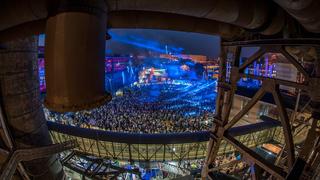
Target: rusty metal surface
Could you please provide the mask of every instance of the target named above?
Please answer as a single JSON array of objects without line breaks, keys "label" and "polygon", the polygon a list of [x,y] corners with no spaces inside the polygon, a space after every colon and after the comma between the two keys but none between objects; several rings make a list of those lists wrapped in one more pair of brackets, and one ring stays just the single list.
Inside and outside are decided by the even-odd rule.
[{"label": "rusty metal surface", "polygon": [[49,18],[47,22],[46,35],[45,61],[47,92],[45,102],[45,106],[54,111],[61,112],[67,112],[95,108],[111,100],[111,95],[105,91],[104,80],[104,60],[105,52],[106,14],[102,14],[98,15],[94,14],[79,12],[63,12]]},{"label": "rusty metal surface", "polygon": [[[262,81],[262,85],[253,98],[243,109],[230,120],[221,118],[225,116],[228,112],[222,110],[216,111],[216,120],[213,129],[218,129],[213,131],[211,137],[212,145],[208,147],[208,152],[206,160],[206,165],[202,173],[203,178],[207,177],[207,174],[211,169],[207,167],[211,164],[215,157],[215,151],[217,151],[219,144],[215,144],[223,139],[231,143],[239,151],[252,162],[271,174],[273,176],[279,179],[283,179],[294,176],[299,177],[313,177],[309,173],[314,173],[314,169],[318,166],[320,159],[318,153],[311,153],[318,151],[314,143],[319,137],[319,133],[315,134],[315,124],[319,119],[314,120],[312,127],[309,131],[308,136],[305,143],[302,147],[302,151],[298,151],[294,145],[293,140],[293,136],[295,128],[292,129],[292,122],[290,122],[289,116],[282,99],[279,89],[279,85],[284,85],[294,87],[307,94],[312,99],[307,104],[302,107],[301,111],[305,111],[306,107],[310,104],[318,104],[317,95],[314,94],[318,86],[316,82],[318,81],[319,77],[310,75],[299,62],[285,50],[284,45],[288,46],[305,45],[319,46],[319,39],[279,39],[271,40],[260,40],[233,42],[226,42],[222,43],[223,47],[244,47],[257,46],[261,49],[248,58],[247,62],[243,63],[239,68],[235,62],[231,69],[231,76],[235,79],[242,77],[246,77],[260,80]],[[283,128],[284,136],[284,143],[283,148],[286,155],[282,157],[282,161],[287,163],[287,165],[273,165],[267,162],[254,152],[228,134],[227,130],[233,126],[245,113],[249,111],[256,102],[261,99],[265,92],[272,93],[274,100],[279,111],[280,119]],[[244,74],[243,70],[266,52],[280,53],[284,55],[288,60],[305,78],[303,83],[290,82],[285,80],[256,76],[248,74]],[[227,94],[236,88],[236,84],[229,83],[228,87],[218,89],[218,94]],[[219,109],[224,109],[230,102],[228,103],[218,103],[217,105]],[[318,106],[314,105],[312,110],[314,110],[313,115],[318,114]],[[293,121],[300,127],[299,123],[308,126],[308,122]],[[219,71],[223,72],[226,71],[226,66],[221,66]],[[222,76],[222,83],[228,84],[225,80]],[[298,158],[294,155],[299,152]],[[225,48],[221,48],[224,50],[229,50]],[[225,76],[225,72],[221,74]],[[310,164],[316,164],[313,166]]]},{"label": "rusty metal surface", "polygon": [[[276,3],[270,1],[248,0],[236,1],[238,0],[202,0],[201,2],[194,0],[157,1],[141,0],[123,0],[119,1],[111,0],[106,0],[109,12],[108,14],[109,18],[105,23],[110,28],[141,28],[164,29],[187,31],[220,35],[222,37],[229,40],[240,39],[245,39],[256,33],[260,33],[267,36],[276,35],[280,37],[280,32],[285,32],[288,25],[298,14],[302,25],[305,25],[305,21],[312,21],[319,20],[320,16],[319,12],[309,10],[319,6],[318,0],[313,0],[316,6],[311,5],[306,9],[299,9],[299,12],[291,12],[288,4],[282,4],[287,0],[274,0],[284,8],[280,8]],[[0,42],[6,41],[17,37],[21,38],[44,32],[46,19],[55,13],[68,11],[71,9],[78,12],[86,12],[97,13],[101,12],[101,0],[90,1],[81,1],[63,0],[60,6],[56,0],[41,1],[37,0],[31,1],[4,0],[0,7]],[[317,30],[306,28],[311,32],[319,33],[318,22],[314,22],[308,25],[318,29]],[[285,9],[293,16],[286,16]],[[290,29],[298,29],[301,28],[297,25]],[[304,35],[300,32],[299,37]],[[298,2],[303,4],[302,0]],[[68,6],[77,6],[71,8]]]},{"label": "rusty metal surface", "polygon": [[[44,115],[41,105],[38,78],[37,49],[37,38],[32,36],[27,38],[8,42],[4,44],[5,48],[0,51],[1,87],[1,105],[3,112],[2,117],[5,122],[1,127],[7,127],[8,133],[12,139],[12,145],[8,140],[8,135],[3,136],[7,139],[7,148],[9,152],[10,149],[31,148],[52,144],[51,142]],[[49,157],[34,161],[35,160],[24,162],[24,169],[28,174],[37,178],[57,178],[64,174],[61,166],[55,157]],[[22,169],[20,165],[18,170]],[[56,161],[53,165],[52,161]]]},{"label": "rusty metal surface", "polygon": [[0,177],[0,179],[12,179],[12,177],[18,165],[21,161],[29,161],[46,157],[51,156],[57,153],[67,150],[71,149],[77,146],[76,141],[72,140],[73,141],[69,141],[59,144],[54,144],[46,146],[35,148],[23,149],[19,149],[12,152],[11,152],[5,165],[3,165],[2,170]]},{"label": "rusty metal surface", "polygon": [[281,6],[284,9],[299,22],[305,27],[308,31],[318,33],[320,32],[320,11],[318,11],[320,7],[320,1],[316,0],[293,0],[295,1],[287,0],[272,0]]},{"label": "rusty metal surface", "polygon": [[241,41],[223,42],[222,45],[225,46],[239,46],[243,47],[252,46],[258,46],[260,47],[266,45],[283,45],[298,46],[305,45],[316,46],[320,46],[320,39],[318,38],[293,38],[289,39],[267,39],[255,40]]},{"label": "rusty metal surface", "polygon": [[[223,22],[250,29],[258,29],[261,31],[265,31],[269,34],[276,34],[283,28],[285,19],[284,16],[273,16],[275,8],[279,11],[284,11],[280,8],[274,6],[274,3],[270,2],[253,0],[245,0],[240,3],[238,0],[204,0],[200,1],[192,0],[184,1],[186,0],[165,1],[133,0],[122,0],[120,1],[108,0],[106,1],[109,11],[116,12],[134,11],[147,12],[154,12],[167,13],[199,18]],[[1,15],[0,22],[1,22],[0,31],[25,23],[37,20],[46,19],[52,12],[52,7],[55,7],[58,1],[50,0],[45,2],[41,1],[10,1],[6,0],[0,8]],[[76,8],[72,8],[82,12],[82,8],[86,9],[88,5],[87,1],[77,1],[63,0],[63,4],[67,4],[70,2],[77,5],[76,1],[86,5]],[[90,9],[99,9],[95,6]],[[22,18],[19,13],[25,14]],[[91,2],[99,2],[99,0]],[[132,22],[126,21],[128,23]]]}]

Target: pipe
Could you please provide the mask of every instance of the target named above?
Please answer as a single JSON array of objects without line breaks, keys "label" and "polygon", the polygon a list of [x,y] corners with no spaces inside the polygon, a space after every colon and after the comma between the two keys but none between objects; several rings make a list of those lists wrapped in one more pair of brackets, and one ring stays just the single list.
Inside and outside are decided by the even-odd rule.
[{"label": "pipe", "polygon": [[[149,12],[131,11],[123,11],[119,12],[114,12],[108,13],[107,28],[130,28],[153,29],[161,29],[178,31],[193,32],[216,35],[220,35],[222,39],[227,40],[232,40],[240,38],[245,35],[245,30],[239,27],[226,23],[205,19],[198,18],[182,15],[173,14],[165,13]],[[46,19],[42,19],[36,21],[24,23],[2,31],[0,31],[0,43],[1,43],[34,35],[44,34],[45,32]],[[108,39],[106,36],[106,40]]]},{"label": "pipe", "polygon": [[247,0],[237,1],[239,0],[203,0],[199,1],[191,0],[160,1],[140,0],[122,0],[112,1],[107,1],[110,12],[115,11],[133,10],[138,11],[147,11],[167,13],[177,14],[212,20],[233,24],[242,27],[250,29],[254,29],[262,26],[267,19],[268,13],[266,6],[268,5],[265,1]]},{"label": "pipe", "polygon": [[46,18],[48,14],[47,9],[47,1],[45,0],[4,0],[0,2],[0,31],[29,22],[30,22]]},{"label": "pipe", "polygon": [[[207,29],[216,24],[210,25],[209,22],[215,22],[216,21],[234,25],[247,29],[253,30],[257,29],[260,32],[267,31],[266,35],[275,34],[282,30],[283,24],[283,19],[279,18],[276,20],[281,21],[272,25],[272,21],[268,19],[271,14],[268,8],[270,4],[264,1],[248,0],[239,1],[237,0],[203,0],[199,1],[191,0],[160,1],[140,0],[106,0],[108,7],[108,11],[117,13],[119,15],[128,11],[134,11],[143,13],[147,12],[172,14],[196,18],[200,21],[206,21],[208,26]],[[55,0],[41,1],[43,0],[28,0],[24,1],[14,0],[11,1],[7,0],[0,5],[0,31],[2,31],[23,24],[25,25],[29,22],[44,20],[48,17],[48,12],[59,2]],[[149,16],[139,16],[139,21],[149,21]],[[184,24],[185,27],[178,28],[182,30],[190,28],[191,24]],[[154,22],[154,27],[148,26],[151,28],[158,28]],[[157,21],[165,21],[162,19],[157,19]],[[271,12],[275,12],[273,8]],[[114,22],[116,24],[119,22]]]},{"label": "pipe", "polygon": [[319,12],[320,6],[320,1],[318,0],[275,0],[273,1],[277,3],[299,22],[300,22],[305,29],[311,32],[316,33],[320,33],[320,10]]},{"label": "pipe", "polygon": [[59,112],[65,112],[76,111],[95,108],[111,100],[111,95],[105,92],[104,80],[105,76],[104,71],[105,47],[106,29],[106,7],[103,0],[77,1],[70,0],[65,3],[60,4],[56,11],[47,20],[46,36],[45,61],[47,92],[45,102],[45,106],[51,110]]},{"label": "pipe", "polygon": [[224,39],[230,40],[238,38],[244,35],[244,29],[230,24],[211,20],[175,14],[154,12],[142,11],[113,11],[108,14],[108,28],[131,28],[154,29],[162,29],[179,31],[194,32],[207,34],[220,35]]},{"label": "pipe", "polygon": [[32,36],[41,34],[45,32],[46,19],[40,19],[42,20],[31,21],[33,22],[28,22],[6,29],[2,31],[0,31],[0,44],[3,43],[15,40],[17,40]]},{"label": "pipe", "polygon": [[[29,37],[21,40],[8,42],[5,44],[5,49],[0,51],[0,59],[1,91],[2,103],[8,127],[14,140],[15,148],[27,148],[44,146],[52,143],[49,134],[41,103],[38,79],[37,46],[37,37]],[[37,179],[61,179],[64,175],[61,165],[56,156],[52,155],[51,157],[24,162],[27,173]]]},{"label": "pipe", "polygon": [[[2,103],[0,106],[0,124],[2,133],[1,135],[2,139],[1,139],[4,143],[7,148],[9,148],[10,151],[13,151],[14,149],[14,147],[12,137],[9,132],[5,118],[5,115],[2,109]],[[26,180],[30,180],[30,179],[21,162],[19,164],[18,162],[17,168],[21,176]],[[0,167],[3,166],[7,159],[6,159],[9,155],[9,151],[7,155],[3,155],[3,153],[0,158]]]}]

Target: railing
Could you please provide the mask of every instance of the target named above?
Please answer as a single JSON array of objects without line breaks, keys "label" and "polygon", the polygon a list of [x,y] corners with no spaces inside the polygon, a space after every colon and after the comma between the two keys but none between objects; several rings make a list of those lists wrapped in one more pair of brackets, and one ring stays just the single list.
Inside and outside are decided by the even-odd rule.
[{"label": "railing", "polygon": [[[207,148],[207,143],[210,135],[208,131],[203,131],[191,133],[150,134],[111,132],[100,130],[75,127],[52,122],[47,122],[53,141],[57,143],[75,139],[78,142],[79,146],[76,150],[87,154],[106,158],[133,161],[179,161],[187,159],[200,159],[205,157]],[[273,139],[277,128],[279,124],[277,121],[266,120],[262,122],[245,126],[237,127],[230,129],[230,133],[249,147],[254,147],[260,145]],[[225,142],[222,142],[226,145],[222,145],[219,152],[220,154],[234,151],[234,148]]]}]

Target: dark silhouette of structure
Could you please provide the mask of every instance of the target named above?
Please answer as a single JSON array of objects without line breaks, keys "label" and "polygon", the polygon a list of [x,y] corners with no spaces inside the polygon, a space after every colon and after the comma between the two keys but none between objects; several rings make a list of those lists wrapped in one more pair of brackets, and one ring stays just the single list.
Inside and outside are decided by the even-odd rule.
[{"label": "dark silhouette of structure", "polygon": [[[0,4],[0,37],[1,111],[0,118],[1,122],[0,161],[3,177],[10,177],[15,171],[15,166],[18,170],[17,177],[40,179],[63,179],[64,175],[61,163],[53,153],[76,147],[73,142],[62,144],[55,150],[51,141],[41,105],[38,83],[36,59],[37,59],[36,38],[33,36],[43,32],[47,35],[45,52],[46,64],[47,95],[45,103],[48,108],[61,112],[81,110],[96,107],[111,100],[111,96],[104,91],[104,60],[105,40],[109,38],[106,34],[108,28],[146,28],[176,30],[220,35],[222,39],[222,51],[215,125],[210,132],[210,140],[205,166],[202,173],[202,178],[211,178],[212,165],[222,139],[231,144],[251,162],[277,179],[318,178],[320,158],[319,149],[320,142],[319,135],[320,101],[319,93],[320,77],[319,57],[320,55],[319,40],[320,26],[320,0],[277,0],[271,1],[249,0],[186,0],[165,1],[161,0],[39,0],[24,1],[20,0],[2,0]],[[267,92],[272,94],[277,107],[284,134],[284,149],[279,161],[284,162],[277,165],[271,164],[230,135],[228,131]],[[297,69],[304,77],[304,81],[300,83],[244,74],[244,68],[267,52],[275,52],[283,54]],[[298,107],[298,112],[307,111],[313,115],[305,121],[298,121],[289,117],[279,89],[280,84],[300,89],[310,100],[304,109]],[[235,117],[229,119],[233,96],[236,90],[236,82],[241,76],[259,79],[263,84],[250,101]],[[37,150],[52,149],[51,156],[44,154],[27,159],[11,159],[14,153],[20,149]],[[309,127],[305,141],[298,150],[293,141],[293,136],[296,125]],[[250,46],[261,47],[256,53],[241,65],[239,62],[239,55],[242,47]],[[313,71],[308,71],[301,63],[300,58],[307,59],[313,66]],[[302,51],[305,46],[315,48],[311,53]],[[227,73],[226,62],[232,63],[231,71]],[[227,53],[233,54],[232,59],[227,59]],[[260,178],[262,174],[256,173],[255,178]],[[298,51],[300,55],[293,55]],[[10,162],[18,166],[9,165]]]}]

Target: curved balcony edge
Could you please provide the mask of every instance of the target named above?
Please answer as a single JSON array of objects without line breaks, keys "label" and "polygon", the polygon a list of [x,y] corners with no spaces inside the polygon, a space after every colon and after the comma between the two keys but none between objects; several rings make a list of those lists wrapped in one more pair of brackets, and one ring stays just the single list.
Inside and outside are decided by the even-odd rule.
[{"label": "curved balcony edge", "polygon": [[[113,142],[131,144],[180,144],[185,143],[204,142],[209,140],[210,135],[209,131],[190,132],[176,133],[172,133],[146,134],[134,133],[114,132],[102,130],[94,129],[83,128],[67,125],[60,124],[55,122],[47,121],[47,123],[49,130],[69,135],[85,138],[93,139],[101,141]],[[261,117],[262,122],[257,123],[243,126],[234,127],[227,131],[231,136],[238,136],[247,134],[279,126],[282,124],[280,122],[264,116]]]}]

